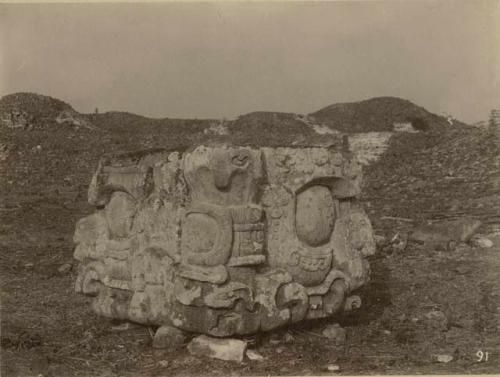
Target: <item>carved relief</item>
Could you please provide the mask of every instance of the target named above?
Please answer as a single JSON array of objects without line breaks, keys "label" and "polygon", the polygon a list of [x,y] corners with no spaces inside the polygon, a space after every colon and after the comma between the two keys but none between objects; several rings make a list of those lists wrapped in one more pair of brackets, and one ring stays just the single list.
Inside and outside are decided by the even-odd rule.
[{"label": "carved relief", "polygon": [[183,263],[206,266],[213,266],[225,264],[229,258],[231,250],[232,240],[232,220],[229,211],[221,207],[207,204],[199,204],[187,210],[182,225],[181,245],[182,259]]},{"label": "carved relief", "polygon": [[75,287],[77,291],[94,297],[93,308],[100,315],[154,325],[171,325],[184,330],[220,336],[255,333],[307,319],[323,318],[360,305],[357,296],[350,296],[350,292],[367,281],[369,269],[364,257],[374,252],[371,224],[361,208],[351,202],[359,193],[360,174],[353,160],[341,151],[318,147],[260,148],[243,146],[199,146],[183,153],[158,152],[137,157],[109,157],[101,161],[89,189],[89,200],[98,207],[97,213],[78,221],[74,239],[77,244],[74,257],[81,263]]},{"label": "carved relief", "polygon": [[307,245],[314,247],[322,245],[328,242],[333,230],[335,222],[335,204],[328,187],[316,185],[308,188],[298,194],[296,201],[296,230],[298,238]]}]

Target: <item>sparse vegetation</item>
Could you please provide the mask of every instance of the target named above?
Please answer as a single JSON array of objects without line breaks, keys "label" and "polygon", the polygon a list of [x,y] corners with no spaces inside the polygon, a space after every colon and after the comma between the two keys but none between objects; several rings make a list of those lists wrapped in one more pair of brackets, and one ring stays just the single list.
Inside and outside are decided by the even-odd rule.
[{"label": "sparse vegetation", "polygon": [[[185,351],[155,350],[151,348],[150,330],[144,326],[116,327],[119,323],[96,317],[91,311],[85,297],[73,293],[75,272],[61,273],[59,267],[72,261],[74,223],[92,210],[86,200],[88,184],[100,156],[108,152],[124,152],[153,148],[183,148],[206,138],[204,131],[214,121],[198,120],[151,119],[132,114],[115,112],[83,115],[96,129],[49,126],[50,120],[69,107],[64,102],[31,94],[16,94],[0,99],[0,113],[19,107],[35,115],[39,127],[29,130],[0,127],[1,164],[0,195],[0,264],[2,296],[1,318],[2,376],[58,376],[245,375],[318,375],[325,372],[325,364],[336,363],[345,374],[470,373],[494,373],[500,370],[499,313],[500,287],[498,249],[481,250],[463,244],[455,252],[430,250],[411,244],[401,253],[380,248],[370,262],[373,269],[371,283],[358,292],[364,303],[354,316],[338,320],[347,329],[347,346],[338,348],[321,335],[322,326],[330,322],[320,321],[246,339],[265,357],[264,361],[241,364],[194,358]],[[500,196],[498,183],[500,146],[485,130],[462,126],[444,127],[446,120],[404,100],[386,97],[352,104],[333,105],[311,115],[319,122],[349,132],[387,131],[394,121],[404,121],[409,117],[418,117],[429,124],[428,132],[398,134],[392,138],[388,149],[379,161],[365,169],[365,193],[363,199],[377,232],[389,238],[406,234],[414,223],[440,217],[467,214],[482,218],[487,226],[496,219],[494,213]],[[262,143],[279,142],[284,144],[326,138],[317,134],[294,114],[260,112],[248,114],[226,124],[230,132],[222,139]],[[435,363],[435,354],[454,355],[451,363]],[[491,354],[489,362],[476,362],[478,349]],[[410,222],[387,221],[383,216],[410,218]]]}]

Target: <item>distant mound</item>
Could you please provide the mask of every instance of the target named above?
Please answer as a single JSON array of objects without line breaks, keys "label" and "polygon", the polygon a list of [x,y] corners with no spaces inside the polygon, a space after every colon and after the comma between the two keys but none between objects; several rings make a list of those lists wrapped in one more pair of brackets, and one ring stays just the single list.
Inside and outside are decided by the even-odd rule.
[{"label": "distant mound", "polygon": [[30,129],[44,129],[56,126],[70,126],[73,128],[80,128],[93,129],[92,125],[82,115],[77,112],[68,104],[60,100],[47,96],[31,93],[14,93],[0,98],[0,126],[11,128]]},{"label": "distant mound", "polygon": [[318,126],[307,116],[292,113],[270,112],[254,112],[239,116],[236,120],[229,122],[227,128],[231,138],[243,143],[273,145],[303,145],[312,144],[316,145],[321,144],[337,143],[341,142],[341,137],[340,133],[329,130],[324,133],[318,132]]},{"label": "distant mound", "polygon": [[[313,113],[309,114],[317,122],[324,123],[330,127],[342,132],[349,133],[393,131],[395,127],[399,124],[411,123],[416,130],[439,129],[450,125],[447,119],[443,117],[429,112],[425,109],[414,104],[410,101],[395,97],[378,97],[358,102],[333,104]],[[453,125],[465,125],[457,121],[453,121]]]},{"label": "distant mound", "polygon": [[114,132],[139,133],[145,132],[159,132],[190,133],[204,132],[202,131],[216,121],[208,119],[185,119],[163,118],[150,118],[127,112],[110,111],[110,112],[95,114],[86,114],[85,117],[99,129]]}]

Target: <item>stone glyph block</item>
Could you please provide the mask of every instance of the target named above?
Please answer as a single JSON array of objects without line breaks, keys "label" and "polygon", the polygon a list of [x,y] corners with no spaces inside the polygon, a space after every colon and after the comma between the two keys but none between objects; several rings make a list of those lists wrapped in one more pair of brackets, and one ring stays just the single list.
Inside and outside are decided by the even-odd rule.
[{"label": "stone glyph block", "polygon": [[350,293],[368,281],[369,269],[366,257],[374,253],[375,247],[370,221],[356,199],[360,192],[361,168],[348,151],[326,146],[268,147],[218,145],[201,145],[182,152],[160,151],[105,157],[100,162],[89,189],[89,202],[96,206],[96,212],[77,223],[74,239],[76,244],[75,257],[80,263],[75,291],[94,296],[93,308],[99,315],[159,326],[170,326],[183,330],[221,337],[269,330],[303,320],[333,316],[360,305],[360,299]]}]

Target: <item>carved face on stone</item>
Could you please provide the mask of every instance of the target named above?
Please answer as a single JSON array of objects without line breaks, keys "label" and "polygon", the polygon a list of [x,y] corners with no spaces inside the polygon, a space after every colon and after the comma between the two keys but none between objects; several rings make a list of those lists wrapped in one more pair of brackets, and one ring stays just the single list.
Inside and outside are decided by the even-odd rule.
[{"label": "carved face on stone", "polygon": [[191,189],[191,194],[194,201],[224,205],[250,203],[256,194],[258,182],[262,175],[261,155],[259,151],[243,147],[230,147],[220,148],[216,150],[200,147],[184,157],[184,175]]}]

